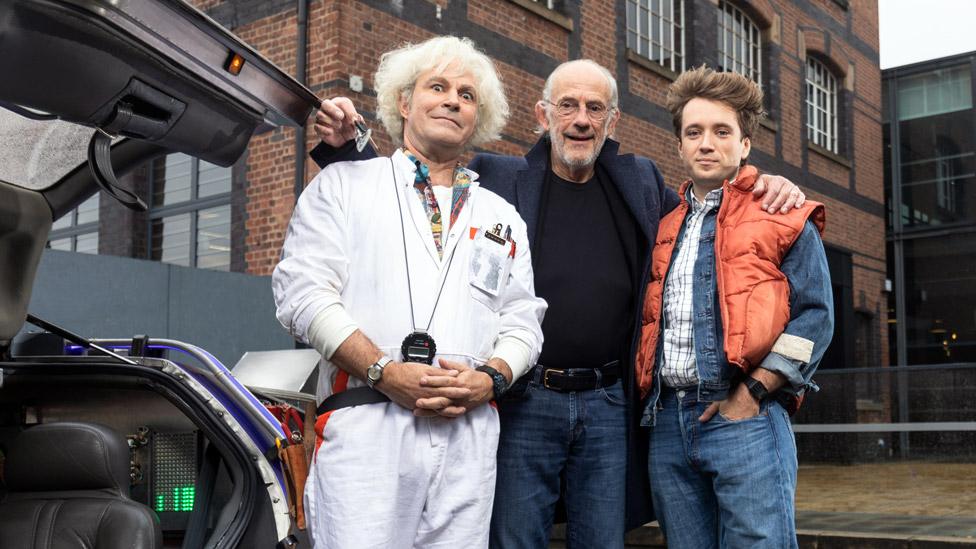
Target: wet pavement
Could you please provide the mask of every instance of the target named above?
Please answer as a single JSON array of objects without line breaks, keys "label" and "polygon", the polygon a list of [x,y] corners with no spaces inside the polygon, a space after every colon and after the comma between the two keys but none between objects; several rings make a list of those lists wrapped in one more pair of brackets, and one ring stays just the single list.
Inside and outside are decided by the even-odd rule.
[{"label": "wet pavement", "polygon": [[976,548],[976,519],[969,517],[916,516],[867,513],[800,511],[797,514],[797,529],[802,532],[844,532],[862,534],[880,534],[887,538],[955,538],[959,543],[967,542]]},{"label": "wet pavement", "polygon": [[[887,462],[846,465],[802,464],[799,469],[796,504],[798,537],[801,549],[854,548],[863,549],[939,549],[976,548],[976,464],[927,461],[891,461]],[[628,533],[626,546],[630,548],[667,547],[656,522]],[[554,528],[552,549],[565,547],[562,526]]]}]

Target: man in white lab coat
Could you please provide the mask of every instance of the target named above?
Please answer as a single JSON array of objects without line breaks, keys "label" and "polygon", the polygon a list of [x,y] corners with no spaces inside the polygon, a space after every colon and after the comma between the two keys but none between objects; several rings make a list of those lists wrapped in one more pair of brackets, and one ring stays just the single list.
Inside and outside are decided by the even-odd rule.
[{"label": "man in white lab coat", "polygon": [[297,204],[273,280],[278,319],[294,335],[322,353],[317,396],[322,403],[316,427],[316,451],[304,496],[313,543],[319,547],[487,547],[495,478],[495,460],[499,427],[497,411],[488,403],[535,363],[542,344],[541,321],[546,305],[535,293],[525,224],[510,204],[480,186],[476,175],[458,161],[467,148],[496,139],[508,115],[507,103],[493,63],[466,39],[440,37],[385,53],[375,77],[379,118],[402,147],[389,157],[330,165],[313,180]]}]

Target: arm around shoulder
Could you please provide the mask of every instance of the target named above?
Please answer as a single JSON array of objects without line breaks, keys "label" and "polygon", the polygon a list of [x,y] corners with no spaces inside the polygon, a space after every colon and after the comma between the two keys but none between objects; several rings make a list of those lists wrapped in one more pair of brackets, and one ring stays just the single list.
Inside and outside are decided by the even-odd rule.
[{"label": "arm around shoulder", "polygon": [[647,158],[639,157],[638,162],[644,164],[642,171],[646,171],[650,175],[646,177],[648,186],[652,188],[660,205],[662,217],[673,210],[680,203],[680,199],[678,195],[674,190],[667,186],[663,175],[653,161]]},{"label": "arm around shoulder", "polygon": [[365,148],[361,151],[357,151],[355,141],[347,141],[344,145],[337,147],[333,147],[325,142],[321,142],[312,149],[309,154],[312,159],[320,168],[324,168],[331,164],[338,162],[351,161],[368,160],[379,156],[370,143]]}]

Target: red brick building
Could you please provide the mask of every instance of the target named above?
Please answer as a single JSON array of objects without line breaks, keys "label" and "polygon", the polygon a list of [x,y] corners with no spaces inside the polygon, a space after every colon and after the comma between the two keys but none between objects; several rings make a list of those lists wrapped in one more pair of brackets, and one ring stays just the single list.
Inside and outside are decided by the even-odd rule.
[{"label": "red brick building", "polygon": [[[664,100],[666,88],[680,70],[702,64],[740,71],[762,83],[770,115],[754,138],[752,161],[765,171],[782,174],[800,185],[810,198],[824,202],[828,212],[826,239],[837,305],[836,338],[821,368],[887,365],[883,156],[877,1],[873,0],[813,0],[797,2],[774,0],[527,0],[198,0],[194,3],[288,72],[298,74],[301,20],[307,17],[306,84],[321,97],[347,95],[357,103],[375,131],[381,152],[390,152],[390,142],[373,116],[375,105],[372,78],[381,53],[399,44],[441,34],[467,35],[499,63],[513,113],[500,141],[485,148],[498,153],[523,154],[536,140],[533,105],[540,97],[545,77],[562,61],[586,56],[608,67],[619,81],[621,117],[616,136],[625,151],[652,157],[673,186],[684,177]],[[312,178],[316,167],[307,161],[302,178],[296,178],[296,134],[291,128],[255,137],[246,156],[230,169],[219,169],[185,157],[162,159],[128,176],[128,183],[153,201],[151,213],[135,215],[105,201],[60,224],[52,235],[52,247],[153,259],[265,275],[274,269],[294,202],[296,183]],[[307,150],[315,143],[310,130],[305,139]]]}]

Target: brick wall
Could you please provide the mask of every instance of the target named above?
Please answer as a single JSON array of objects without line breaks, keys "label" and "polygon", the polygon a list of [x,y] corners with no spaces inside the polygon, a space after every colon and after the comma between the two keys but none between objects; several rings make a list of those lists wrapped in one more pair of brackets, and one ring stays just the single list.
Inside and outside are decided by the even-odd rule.
[{"label": "brick wall", "polygon": [[[764,80],[771,118],[754,139],[754,162],[766,171],[783,174],[801,186],[811,198],[828,204],[826,244],[852,254],[855,308],[877,314],[882,365],[887,363],[884,244],[881,118],[880,106],[881,78],[878,63],[878,9],[876,0],[852,0],[846,9],[833,0],[794,2],[782,0],[744,0],[735,2],[763,28]],[[623,113],[616,134],[624,150],[653,158],[670,184],[676,185],[686,176],[678,160],[668,113],[663,108],[664,95],[672,74],[628,58],[626,47],[626,0],[557,2],[556,17],[547,17],[544,9],[527,8],[516,0],[461,0],[433,2],[425,0],[312,0],[310,4],[308,85],[321,97],[349,95],[368,119],[381,150],[390,151],[391,142],[374,119],[375,105],[372,77],[381,53],[406,41],[417,41],[439,34],[468,35],[498,61],[512,109],[512,117],[503,132],[503,140],[483,149],[506,154],[522,154],[537,140],[532,106],[539,98],[546,75],[563,60],[584,56],[605,64],[618,79]],[[289,128],[253,139],[245,165],[243,258],[249,273],[268,274],[275,265],[294,200],[294,133]],[[296,12],[295,1],[197,0],[197,4],[290,73],[295,71]],[[834,69],[841,98],[840,155],[832,155],[810,148],[806,139],[804,86],[806,55],[815,55]],[[716,0],[686,0],[687,67],[714,61]],[[353,93],[349,88],[350,75],[363,77],[363,93]],[[306,181],[315,173],[314,164],[308,163]],[[307,147],[314,146],[314,136],[307,131]]]}]

